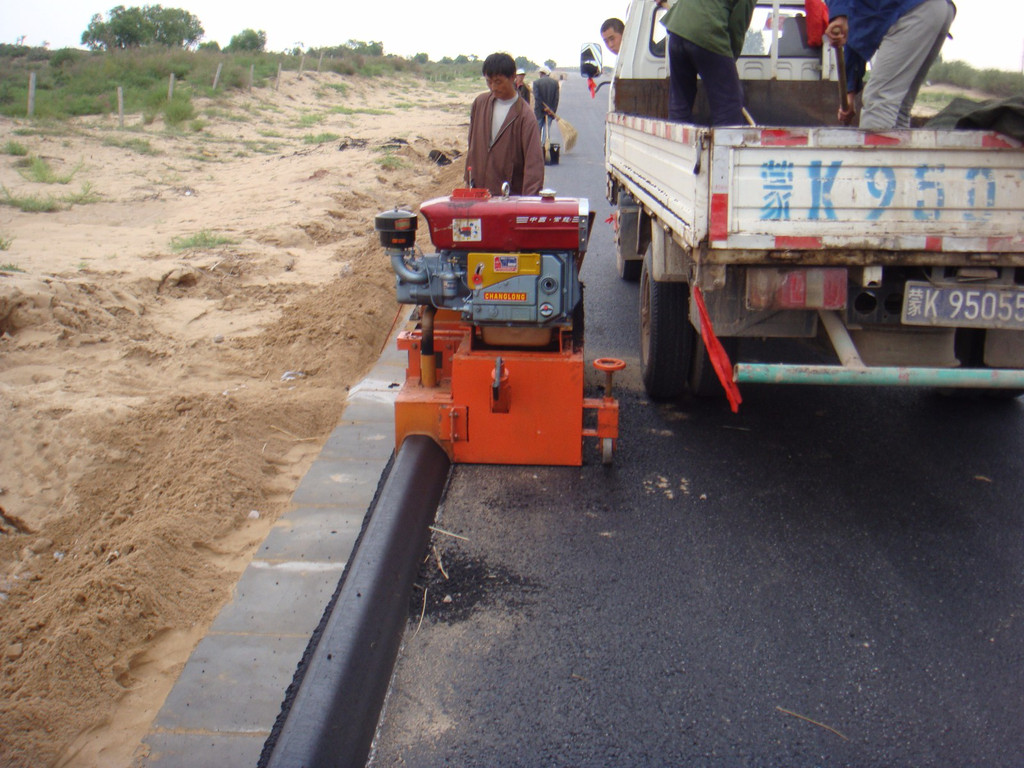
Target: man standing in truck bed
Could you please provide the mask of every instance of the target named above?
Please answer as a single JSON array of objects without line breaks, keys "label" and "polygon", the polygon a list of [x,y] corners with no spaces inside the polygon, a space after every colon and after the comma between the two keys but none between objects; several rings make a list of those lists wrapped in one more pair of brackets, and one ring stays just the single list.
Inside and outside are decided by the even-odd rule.
[{"label": "man standing in truck bed", "polygon": [[837,47],[845,45],[846,52],[847,86],[850,108],[839,112],[840,123],[850,124],[854,121],[853,97],[862,89],[867,61],[872,61],[871,77],[864,88],[863,111],[860,121],[861,129],[880,131],[909,128],[912,107],[929,70],[939,54],[957,10],[951,0],[830,0],[829,5],[831,20],[826,31],[832,44]]},{"label": "man standing in truck bed", "polygon": [[668,32],[668,44],[670,76],[669,119],[684,122],[691,122],[699,74],[710,105],[712,126],[745,124],[742,88],[736,66],[757,0],[677,0],[662,20]]}]

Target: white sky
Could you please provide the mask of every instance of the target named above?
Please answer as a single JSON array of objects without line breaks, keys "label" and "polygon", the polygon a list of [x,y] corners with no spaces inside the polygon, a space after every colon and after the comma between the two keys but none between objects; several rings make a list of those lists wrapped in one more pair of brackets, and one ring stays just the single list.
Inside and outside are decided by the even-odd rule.
[{"label": "white sky", "polygon": [[[365,0],[292,0],[288,2],[213,0],[0,0],[0,43],[13,43],[24,34],[25,44],[36,46],[48,42],[51,48],[80,47],[81,35],[96,12],[104,15],[119,3],[128,7],[159,4],[188,11],[199,19],[206,32],[204,40],[227,45],[232,36],[247,28],[266,31],[269,51],[339,45],[351,40],[382,41],[385,52],[408,56],[425,51],[432,59],[473,53],[482,59],[496,50],[526,56],[538,64],[550,58],[568,68],[578,66],[580,46],[586,42],[600,42],[599,26],[610,15],[624,18],[628,0],[518,0],[514,2],[488,2],[484,0],[392,0],[379,4]],[[1021,71],[1024,48],[1024,4],[1018,0],[960,0],[951,35],[943,50],[944,60],[963,60],[975,67]],[[606,50],[606,65],[615,58]]]}]

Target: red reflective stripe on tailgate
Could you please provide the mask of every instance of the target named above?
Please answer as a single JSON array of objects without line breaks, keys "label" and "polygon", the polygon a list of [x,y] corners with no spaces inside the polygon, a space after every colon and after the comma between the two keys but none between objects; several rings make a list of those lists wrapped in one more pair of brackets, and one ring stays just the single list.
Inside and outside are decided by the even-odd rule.
[{"label": "red reflective stripe on tailgate", "polygon": [[775,130],[762,130],[761,135],[761,144],[764,146],[804,146],[808,144],[808,137],[807,133],[799,134],[786,130]]},{"label": "red reflective stripe on tailgate", "polygon": [[985,134],[982,138],[982,146],[985,148],[1015,148],[1020,145],[1012,143],[1007,137],[997,134]]},{"label": "red reflective stripe on tailgate", "polygon": [[728,207],[729,197],[727,193],[717,193],[712,195],[711,204],[709,233],[711,241],[722,241],[728,239]]},{"label": "red reflective stripe on tailgate", "polygon": [[777,236],[775,239],[775,246],[779,249],[808,249],[813,250],[822,248],[821,238],[812,236]]},{"label": "red reflective stripe on tailgate", "polygon": [[867,133],[864,138],[864,144],[867,146],[892,146],[901,144],[901,139],[897,137],[880,134]]},{"label": "red reflective stripe on tailgate", "polygon": [[1024,251],[1024,236],[1018,237],[994,237],[988,238],[987,250],[991,252],[1005,252]]}]

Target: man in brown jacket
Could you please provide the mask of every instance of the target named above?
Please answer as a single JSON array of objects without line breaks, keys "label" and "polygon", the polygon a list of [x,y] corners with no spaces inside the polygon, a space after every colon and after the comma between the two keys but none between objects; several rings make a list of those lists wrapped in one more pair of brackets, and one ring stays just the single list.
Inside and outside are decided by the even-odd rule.
[{"label": "man in brown jacket", "polygon": [[495,53],[485,59],[482,70],[489,89],[476,98],[471,108],[466,167],[464,179],[470,186],[487,188],[492,194],[501,195],[503,183],[508,182],[511,195],[536,195],[544,184],[544,160],[537,121],[529,107],[519,95],[515,83],[515,62],[507,53]]}]

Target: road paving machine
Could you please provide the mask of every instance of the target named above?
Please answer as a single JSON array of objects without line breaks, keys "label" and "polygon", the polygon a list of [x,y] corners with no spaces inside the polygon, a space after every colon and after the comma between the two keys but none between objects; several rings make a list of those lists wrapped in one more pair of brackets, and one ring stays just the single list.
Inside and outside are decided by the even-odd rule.
[{"label": "road paving machine", "polygon": [[420,434],[433,438],[456,463],[574,465],[583,464],[583,438],[596,438],[603,463],[611,463],[618,434],[618,403],[612,396],[613,373],[625,367],[623,362],[605,357],[592,363],[605,376],[603,398],[584,398],[583,303],[579,276],[594,218],[586,199],[560,197],[545,189],[537,196],[493,196],[487,190],[473,188],[424,202],[420,208],[436,252],[423,254],[416,246],[417,215],[402,208],[383,212],[375,218],[375,228],[395,270],[398,302],[416,305],[408,327],[398,335],[398,347],[409,354],[405,381],[395,403],[396,447],[409,435]]}]

